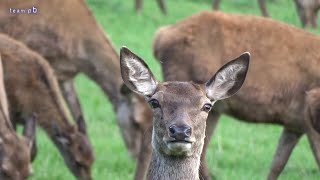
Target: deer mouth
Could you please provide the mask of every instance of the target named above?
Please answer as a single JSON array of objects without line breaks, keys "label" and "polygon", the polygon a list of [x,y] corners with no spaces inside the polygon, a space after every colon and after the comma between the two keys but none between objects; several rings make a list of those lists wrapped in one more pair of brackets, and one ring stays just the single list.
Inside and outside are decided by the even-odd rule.
[{"label": "deer mouth", "polygon": [[182,155],[186,155],[187,154],[191,151],[192,147],[192,143],[191,142],[183,141],[178,141],[174,142],[171,142],[167,143],[167,147],[169,151],[169,154],[172,155],[178,156]]},{"label": "deer mouth", "polygon": [[170,140],[166,142],[169,143],[191,143],[192,145],[193,141],[189,140]]},{"label": "deer mouth", "polygon": [[193,139],[177,140],[171,139],[167,139],[166,141],[165,139],[166,145],[169,151],[168,154],[173,155],[179,155],[177,156],[189,154],[189,151],[190,153],[192,149],[192,145],[195,141],[191,140]]},{"label": "deer mouth", "polygon": [[183,144],[191,144],[195,142],[195,139],[193,138],[177,139],[171,138],[172,137],[167,138],[169,137],[164,137],[163,140],[167,145],[170,144],[174,144],[178,143]]}]

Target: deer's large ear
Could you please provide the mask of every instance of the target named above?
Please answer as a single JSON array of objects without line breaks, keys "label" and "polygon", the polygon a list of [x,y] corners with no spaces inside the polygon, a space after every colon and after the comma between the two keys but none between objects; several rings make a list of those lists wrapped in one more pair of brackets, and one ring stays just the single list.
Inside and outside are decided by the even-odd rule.
[{"label": "deer's large ear", "polygon": [[155,79],[149,68],[143,60],[132,52],[127,48],[126,47],[122,47],[120,51],[120,58],[121,74],[124,82],[127,87],[133,91],[137,93],[142,95],[147,96],[153,95],[156,89],[158,83]]},{"label": "deer's large ear", "polygon": [[221,100],[229,97],[233,95],[240,89],[243,84],[244,83],[249,66],[250,57],[250,53],[246,52],[237,58],[229,62],[219,69],[215,75],[206,83],[206,89],[207,97],[212,100],[216,101],[217,100]]}]

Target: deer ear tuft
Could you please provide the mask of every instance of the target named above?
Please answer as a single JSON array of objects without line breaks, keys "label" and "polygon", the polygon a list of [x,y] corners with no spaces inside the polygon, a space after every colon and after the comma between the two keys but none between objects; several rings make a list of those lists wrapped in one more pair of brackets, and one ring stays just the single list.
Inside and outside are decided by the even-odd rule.
[{"label": "deer ear tuft", "polygon": [[129,48],[123,47],[122,46],[120,53],[120,58],[121,74],[124,82],[127,87],[133,91],[137,93],[142,95],[147,96],[153,95],[156,89],[158,83],[154,77],[146,63],[139,57],[128,49]]},{"label": "deer ear tuft", "polygon": [[250,53],[246,52],[237,58],[229,62],[219,69],[217,73],[206,83],[206,88],[207,96],[212,100],[221,100],[229,97],[236,93],[242,86],[245,80],[249,66],[250,57]]}]

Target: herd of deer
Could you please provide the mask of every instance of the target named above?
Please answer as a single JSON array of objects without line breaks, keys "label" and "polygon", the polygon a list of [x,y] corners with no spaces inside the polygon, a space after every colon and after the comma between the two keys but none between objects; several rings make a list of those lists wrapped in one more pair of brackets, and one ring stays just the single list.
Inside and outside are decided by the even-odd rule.
[{"label": "herd of deer", "polygon": [[[301,22],[303,27],[312,26],[310,27],[316,28],[317,26],[317,14],[320,8],[320,0],[294,0],[295,5]],[[262,15],[269,18],[269,14],[266,5],[266,0],[257,0],[261,11]],[[157,0],[158,5],[162,12],[162,13],[167,14],[167,10],[165,0]],[[137,12],[140,12],[142,8],[142,4],[143,0],[135,0],[135,8]],[[213,9],[217,10],[220,8],[220,4],[221,0],[213,0],[213,1],[212,5]],[[273,0],[271,1],[275,1],[277,0]]]},{"label": "herd of deer", "polygon": [[[31,172],[31,164],[37,153],[35,129],[37,123],[43,128],[59,150],[67,166],[78,179],[91,180],[91,168],[95,158],[87,132],[85,122],[73,81],[75,76],[81,72],[85,74],[98,84],[112,103],[117,115],[117,121],[129,152],[137,159],[136,180],[149,179],[159,180],[202,179],[207,180],[211,179],[205,159],[209,142],[221,114],[227,114],[243,121],[258,123],[266,123],[282,125],[283,129],[269,175],[267,179],[277,179],[286,164],[293,149],[302,135],[306,134],[317,162],[320,168],[320,82],[319,59],[320,37],[289,25],[266,18],[251,16],[226,14],[221,12],[207,11],[193,15],[175,24],[160,28],[155,36],[153,48],[155,57],[161,62],[165,83],[157,81],[144,61],[124,46],[120,52],[120,57],[110,41],[89,10],[84,0],[57,0],[53,1],[34,1],[35,5],[41,10],[35,15],[11,14],[7,12],[10,7],[23,8],[30,6],[30,2],[22,1],[0,1],[0,8],[0,171],[0,179],[17,180],[27,179]],[[18,136],[15,131],[18,123],[24,126],[23,137]],[[158,0],[159,4],[164,7],[164,1]],[[72,7],[72,11],[66,11],[66,7]]]}]

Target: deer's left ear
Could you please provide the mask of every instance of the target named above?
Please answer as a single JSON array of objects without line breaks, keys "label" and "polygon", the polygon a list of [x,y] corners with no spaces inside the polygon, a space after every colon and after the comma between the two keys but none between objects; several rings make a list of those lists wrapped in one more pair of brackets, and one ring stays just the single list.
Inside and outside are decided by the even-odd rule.
[{"label": "deer's left ear", "polygon": [[245,80],[249,66],[250,57],[250,53],[246,52],[237,58],[229,62],[219,69],[215,75],[206,83],[206,89],[207,97],[212,100],[221,100],[229,97],[235,94],[242,86]]},{"label": "deer's left ear", "polygon": [[149,68],[145,62],[139,57],[132,52],[127,48],[126,47],[122,47],[120,53],[120,60],[121,74],[124,82],[127,87],[133,91],[137,93],[142,95],[147,96],[153,95],[156,89],[158,83],[155,79]]}]

